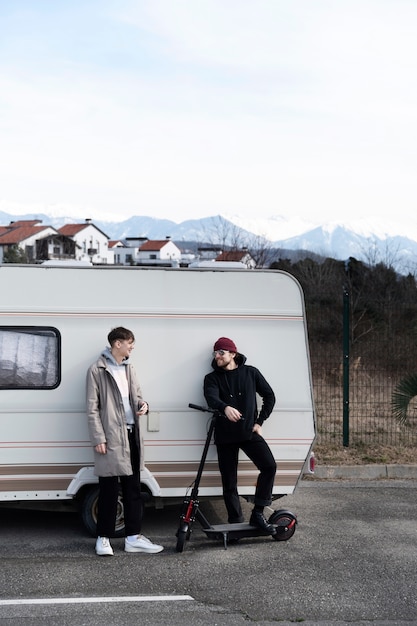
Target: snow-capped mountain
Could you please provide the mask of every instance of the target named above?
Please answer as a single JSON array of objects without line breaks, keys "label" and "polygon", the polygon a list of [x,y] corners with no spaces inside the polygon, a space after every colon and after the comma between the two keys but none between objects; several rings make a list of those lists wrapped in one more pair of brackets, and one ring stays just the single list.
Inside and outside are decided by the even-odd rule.
[{"label": "snow-capped mountain", "polygon": [[[168,236],[179,245],[182,241],[228,245],[250,246],[259,245],[259,240],[264,240],[266,245],[281,250],[299,250],[310,251],[319,255],[342,260],[353,257],[368,263],[376,263],[381,262],[392,266],[401,273],[417,273],[417,219],[409,219],[406,224],[399,222],[370,217],[353,221],[318,223],[294,217],[273,216],[269,218],[248,219],[233,215],[217,216],[184,221],[180,223],[166,219],[159,219],[146,216],[134,216],[121,222],[93,220],[94,224],[111,239],[120,239],[143,236],[152,239],[164,239]],[[13,221],[25,219],[39,219],[44,224],[58,228],[67,223],[80,223],[80,219],[68,217],[59,217],[41,214],[14,215],[0,211],[0,224],[5,225]]]},{"label": "snow-capped mountain", "polygon": [[378,216],[372,216],[351,220],[336,220],[330,221],[306,220],[296,217],[272,216],[268,218],[243,218],[239,216],[224,214],[224,218],[244,229],[259,235],[268,234],[267,238],[274,241],[280,241],[300,235],[319,227],[323,227],[323,232],[331,233],[334,229],[339,227],[352,232],[366,238],[376,237],[380,239],[395,236],[405,236],[417,241],[417,218],[408,218],[406,222],[392,219],[384,219]]},{"label": "snow-capped mountain", "polygon": [[364,235],[340,225],[335,225],[330,229],[326,225],[313,229],[295,237],[275,242],[276,247],[293,250],[308,250],[324,256],[344,260],[352,256],[369,264],[382,263],[393,267],[401,273],[416,273],[417,267],[417,241],[405,236],[395,235],[368,233]]},{"label": "snow-capped mountain", "polygon": [[238,216],[228,216],[231,222],[253,233],[264,236],[273,243],[274,248],[293,250],[307,250],[323,256],[342,260],[352,257],[372,264],[380,262],[392,266],[402,273],[417,273],[417,219],[409,218],[406,222],[382,219],[378,217],[369,217],[350,221],[321,223],[307,222],[297,218],[291,219],[280,216],[274,216],[268,219],[252,220],[243,219]]}]

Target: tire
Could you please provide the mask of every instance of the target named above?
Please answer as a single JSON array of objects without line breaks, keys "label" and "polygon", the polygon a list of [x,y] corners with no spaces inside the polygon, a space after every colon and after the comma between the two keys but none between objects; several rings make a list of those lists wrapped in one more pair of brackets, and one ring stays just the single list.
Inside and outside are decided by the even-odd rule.
[{"label": "tire", "polygon": [[190,534],[189,525],[188,523],[181,521],[180,526],[178,530],[176,535],[177,537],[176,550],[177,552],[182,553],[184,549],[186,540],[189,539]]},{"label": "tire", "polygon": [[291,513],[287,511],[277,511],[271,515],[268,522],[277,526],[277,533],[272,536],[274,540],[279,541],[286,541],[290,539],[294,534],[296,529],[297,520],[295,516]]},{"label": "tire", "polygon": [[[99,490],[98,486],[94,485],[84,492],[83,498],[81,502],[81,518],[84,525],[87,530],[93,537],[97,536],[97,518],[98,496]],[[125,524],[124,526],[124,507],[121,492],[119,492],[116,521],[114,538],[124,537]]]}]

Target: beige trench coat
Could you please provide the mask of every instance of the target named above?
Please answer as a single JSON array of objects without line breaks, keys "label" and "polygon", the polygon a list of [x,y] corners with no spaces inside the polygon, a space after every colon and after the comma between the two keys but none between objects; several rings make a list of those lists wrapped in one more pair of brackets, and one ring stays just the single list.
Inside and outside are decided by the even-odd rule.
[{"label": "beige trench coat", "polygon": [[[116,382],[107,366],[107,361],[103,355],[87,370],[87,411],[90,439],[93,446],[106,442],[107,454],[99,454],[94,449],[95,475],[103,477],[129,475],[133,474],[130,458],[130,451],[124,413],[122,397]],[[129,390],[130,402],[135,418],[135,425],[136,437],[140,447],[141,468],[143,466],[143,444],[140,434],[139,419],[136,413],[143,400],[135,369],[131,364],[125,364]]]}]

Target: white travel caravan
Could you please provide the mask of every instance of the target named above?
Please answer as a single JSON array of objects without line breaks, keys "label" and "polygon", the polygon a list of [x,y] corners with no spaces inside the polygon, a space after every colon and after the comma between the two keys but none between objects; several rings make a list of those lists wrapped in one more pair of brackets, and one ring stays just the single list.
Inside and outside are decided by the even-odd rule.
[{"label": "white travel caravan", "polygon": [[[262,429],[278,461],[274,496],[292,493],[308,462],[315,436],[314,410],[303,295],[297,280],[282,271],[113,267],[61,267],[3,264],[0,271],[0,501],[63,500],[78,499],[87,528],[94,534],[97,481],[93,471],[93,456],[88,434],[85,406],[85,379],[87,369],[105,346],[109,329],[122,324],[135,333],[136,343],[132,356],[150,413],[143,417],[142,428],[145,450],[142,484],[158,507],[171,498],[183,497],[194,479],[207,432],[207,415],[190,409],[188,403],[205,405],[202,387],[204,375],[211,371],[212,345],[219,336],[231,336],[250,363],[259,368],[276,392],[277,405]],[[200,489],[200,496],[220,496],[221,490],[215,448],[212,444]],[[254,494],[257,471],[247,458],[242,456],[239,473],[239,494],[249,497]],[[119,532],[123,524],[121,508]]]}]

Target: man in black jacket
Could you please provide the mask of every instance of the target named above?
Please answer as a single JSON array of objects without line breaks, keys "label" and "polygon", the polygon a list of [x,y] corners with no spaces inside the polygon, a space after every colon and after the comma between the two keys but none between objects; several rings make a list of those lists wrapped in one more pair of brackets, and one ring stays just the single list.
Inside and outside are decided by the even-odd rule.
[{"label": "man in black jacket", "polygon": [[[217,418],[214,437],[217,450],[219,467],[222,478],[224,500],[228,514],[229,523],[244,522],[237,487],[238,456],[240,448],[255,465],[260,472],[258,477],[254,501],[254,507],[249,523],[272,534],[276,534],[276,526],[269,524],[263,513],[264,508],[272,503],[272,492],[276,471],[276,462],[268,445],[262,436],[262,424],[270,415],[275,403],[274,392],[259,370],[252,366],[246,365],[246,357],[239,353],[234,342],[230,338],[222,337],[215,342],[212,365],[214,371],[204,377],[204,394],[209,407],[223,413]],[[262,398],[262,406],[258,415],[256,394]]]}]

